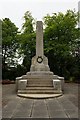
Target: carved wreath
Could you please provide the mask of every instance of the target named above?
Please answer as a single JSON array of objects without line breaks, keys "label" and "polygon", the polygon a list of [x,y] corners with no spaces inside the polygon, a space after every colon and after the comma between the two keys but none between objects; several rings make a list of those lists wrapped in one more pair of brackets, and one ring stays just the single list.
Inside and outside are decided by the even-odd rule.
[{"label": "carved wreath", "polygon": [[37,61],[38,63],[42,63],[43,62],[43,58],[40,56],[38,56]]}]

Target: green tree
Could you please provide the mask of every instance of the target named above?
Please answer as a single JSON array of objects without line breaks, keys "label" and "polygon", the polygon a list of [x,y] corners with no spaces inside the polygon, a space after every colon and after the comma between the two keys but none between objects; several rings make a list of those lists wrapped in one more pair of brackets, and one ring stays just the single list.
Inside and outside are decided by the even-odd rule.
[{"label": "green tree", "polygon": [[24,15],[23,19],[24,17],[24,22],[22,26],[22,30],[24,34],[30,34],[34,32],[33,23],[34,25],[34,19],[29,11],[28,11],[27,12],[26,11]]},{"label": "green tree", "polygon": [[22,57],[23,59],[23,63],[22,63],[25,67],[26,65],[26,71],[29,71],[31,62],[32,55],[33,57],[35,54],[35,39],[34,24],[34,19],[29,11],[27,11],[24,15],[24,22],[22,27],[22,31],[20,35],[18,36],[20,45],[19,49],[19,53]]},{"label": "green tree", "polygon": [[16,62],[15,60],[17,51],[16,51],[18,47],[17,38],[18,29],[14,23],[13,24],[9,18],[6,18],[2,20],[2,67],[3,71],[4,75],[3,73],[3,79],[5,76],[6,73],[7,75],[7,71],[5,71],[9,69],[9,67],[14,66],[15,66]]},{"label": "green tree", "polygon": [[78,33],[80,32],[76,26],[77,26],[78,18],[78,16],[76,12],[71,10],[68,10],[65,14],[61,13],[61,12],[57,14],[56,13],[52,14],[52,15],[51,17],[48,13],[48,15],[44,17],[44,22],[46,27],[44,31],[44,41],[45,49],[45,53],[49,58],[49,62],[51,70],[55,72],[55,74],[57,74],[63,76],[67,79],[71,76],[73,76],[74,72],[72,75],[71,71],[71,69],[72,71],[75,66],[77,66],[76,62],[74,65],[74,61],[76,60],[76,50],[78,46],[79,48],[79,39],[78,39],[80,36]]}]

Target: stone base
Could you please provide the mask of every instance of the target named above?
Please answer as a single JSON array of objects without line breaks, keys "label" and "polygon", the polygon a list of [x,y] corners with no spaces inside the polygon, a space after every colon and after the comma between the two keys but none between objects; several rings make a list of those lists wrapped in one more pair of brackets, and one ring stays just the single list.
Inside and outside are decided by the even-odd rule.
[{"label": "stone base", "polygon": [[[41,98],[40,93],[43,97],[42,93],[43,94],[46,96],[46,94],[49,98],[49,94],[51,96],[56,96],[53,94],[62,95],[62,87],[61,87],[63,82],[62,83],[61,79],[63,80],[62,77],[60,77],[56,75],[53,74],[53,72],[47,71],[31,71],[33,72],[28,72],[27,74],[22,76],[22,77],[17,78],[17,84],[21,83],[18,81],[22,80],[21,81],[27,80],[26,89],[24,90],[19,90],[18,88],[18,94],[19,96],[23,96],[35,98],[36,93],[38,98],[38,94],[40,99],[40,96]],[[55,87],[55,83],[53,82],[58,81],[58,83],[59,83],[57,87]]]},{"label": "stone base", "polygon": [[31,72],[34,71],[32,72],[37,71],[50,71],[50,69],[48,65],[48,60],[46,56],[42,56],[44,57],[42,59],[44,60],[40,63],[38,63],[37,60],[37,56],[35,56],[32,58],[32,62],[30,70]]}]

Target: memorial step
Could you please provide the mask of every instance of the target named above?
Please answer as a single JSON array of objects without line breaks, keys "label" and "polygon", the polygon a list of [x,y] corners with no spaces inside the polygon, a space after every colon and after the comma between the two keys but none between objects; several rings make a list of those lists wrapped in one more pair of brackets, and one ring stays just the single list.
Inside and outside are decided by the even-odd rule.
[{"label": "memorial step", "polygon": [[26,91],[27,89],[30,90],[46,90],[44,89],[49,90],[54,90],[54,87],[26,87]]},{"label": "memorial step", "polygon": [[30,86],[35,87],[42,87],[40,86],[47,87],[52,87],[53,85],[54,84],[44,83],[30,83],[32,84],[27,84],[28,87],[32,87]]},{"label": "memorial step", "polygon": [[41,81],[46,82],[50,82],[54,79],[44,78],[39,78],[35,79],[31,78],[32,79],[26,79],[29,81],[33,81],[31,82],[35,81],[33,82],[38,81],[38,82]]},{"label": "memorial step", "polygon": [[28,90],[18,90],[18,94],[55,94],[56,93],[57,94],[61,92],[57,90],[42,90],[44,89],[40,90],[30,90],[26,89]]},{"label": "memorial step", "polygon": [[34,87],[26,87],[26,90],[18,90],[18,94],[55,94],[56,93],[57,94],[62,92],[59,90],[54,89],[54,87],[41,87],[43,86],[39,87],[41,86],[37,87],[36,86]]},{"label": "memorial step", "polygon": [[54,82],[52,81],[27,81],[28,84],[34,84],[32,83],[37,84],[52,84]]},{"label": "memorial step", "polygon": [[39,79],[35,79],[33,80],[28,80],[27,85],[28,86],[38,86],[36,87],[41,86],[45,86],[46,87],[51,86],[52,88],[53,84],[52,80],[47,80]]},{"label": "memorial step", "polygon": [[42,78],[49,79],[53,79],[53,75],[48,76],[50,75],[43,75],[45,76],[41,75],[43,76],[37,75],[33,75],[29,76],[31,75],[24,77],[22,78],[26,78],[31,79],[31,78],[35,79],[39,78],[37,79]]}]

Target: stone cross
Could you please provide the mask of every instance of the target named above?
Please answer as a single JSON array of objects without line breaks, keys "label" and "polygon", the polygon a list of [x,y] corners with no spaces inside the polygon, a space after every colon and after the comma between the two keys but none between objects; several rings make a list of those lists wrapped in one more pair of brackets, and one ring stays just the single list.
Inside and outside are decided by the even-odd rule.
[{"label": "stone cross", "polygon": [[43,58],[44,53],[43,52],[43,25],[42,21],[37,21],[36,28],[36,57],[41,56]]}]

